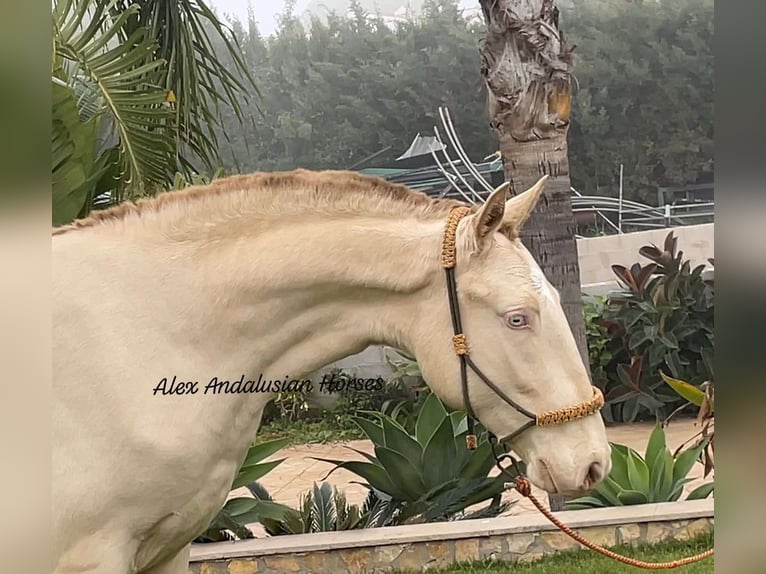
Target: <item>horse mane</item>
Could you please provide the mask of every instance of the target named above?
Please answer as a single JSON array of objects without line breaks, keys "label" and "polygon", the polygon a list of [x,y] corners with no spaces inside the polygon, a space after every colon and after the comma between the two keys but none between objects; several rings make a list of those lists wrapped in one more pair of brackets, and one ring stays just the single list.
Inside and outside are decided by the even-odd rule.
[{"label": "horse mane", "polygon": [[[59,235],[79,230],[160,214],[168,210],[183,211],[195,206],[207,210],[202,216],[209,215],[211,220],[219,220],[223,212],[229,217],[237,216],[236,210],[271,218],[284,214],[319,213],[325,214],[368,213],[372,215],[405,216],[425,219],[446,218],[452,208],[464,204],[456,200],[431,198],[424,193],[412,190],[404,185],[392,183],[378,177],[363,175],[355,172],[335,170],[314,171],[300,169],[295,171],[259,173],[232,176],[216,180],[208,184],[191,186],[182,190],[165,192],[154,197],[125,202],[109,209],[94,211],[88,216],[52,230],[52,235]],[[199,212],[194,219],[201,218]]]}]

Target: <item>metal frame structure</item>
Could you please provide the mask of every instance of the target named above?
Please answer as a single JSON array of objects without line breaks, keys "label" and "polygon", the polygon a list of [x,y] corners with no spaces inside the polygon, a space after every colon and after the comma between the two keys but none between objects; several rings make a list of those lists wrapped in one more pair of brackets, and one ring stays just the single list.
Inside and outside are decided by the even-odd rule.
[{"label": "metal frame structure", "polygon": [[[484,203],[494,189],[488,177],[494,172],[502,171],[502,164],[499,157],[490,163],[473,164],[467,155],[459,139],[447,107],[439,106],[438,111],[446,141],[442,137],[442,133],[438,126],[434,126],[434,137],[440,145],[438,151],[431,151],[436,167],[413,170],[407,174],[399,174],[386,179],[403,183],[411,182],[413,188],[422,188],[429,195],[437,197],[455,197],[472,204]],[[573,213],[592,213],[609,228],[616,233],[623,233],[627,228],[633,231],[655,229],[709,222],[714,219],[714,202],[708,202],[668,205],[658,207],[620,198],[584,195],[571,187]],[[445,184],[438,193],[434,184],[435,169],[440,173]],[[424,177],[429,180],[430,185],[418,186],[418,181]],[[449,156],[449,147],[457,154],[456,160]],[[616,223],[607,214],[616,215]]]}]

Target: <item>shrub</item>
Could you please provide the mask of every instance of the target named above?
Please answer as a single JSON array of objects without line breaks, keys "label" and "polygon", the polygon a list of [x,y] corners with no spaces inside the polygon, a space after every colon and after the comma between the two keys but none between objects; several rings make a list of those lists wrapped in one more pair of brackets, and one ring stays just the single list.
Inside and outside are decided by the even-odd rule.
[{"label": "shrub", "polygon": [[[404,420],[407,416],[412,417],[416,401],[422,404],[420,388],[414,389],[412,383],[406,380],[403,372],[400,368],[386,383],[383,392],[372,392],[364,390],[355,391],[351,386],[342,395],[334,407],[328,411],[310,403],[305,393],[299,391],[279,393],[276,398],[267,405],[264,411],[262,430],[271,435],[275,429],[279,431],[292,428],[293,423],[322,423],[328,433],[343,433],[342,438],[360,438],[357,434],[358,427],[351,419],[359,411],[381,411],[394,414],[398,420]],[[338,369],[331,371],[337,381],[351,378],[350,374]]]},{"label": "shrub", "polygon": [[[706,445],[705,441],[674,455],[667,449],[665,434],[661,425],[657,424],[649,439],[644,457],[629,447],[612,443],[612,471],[593,491],[590,495],[569,501],[566,505],[567,510],[602,507],[643,504],[678,500],[682,495],[684,485],[691,480],[686,477],[699,459]],[[695,489],[687,496],[687,500],[705,498],[713,492],[713,483],[709,482]]]},{"label": "shrub", "polygon": [[345,420],[349,415],[342,413],[328,413],[325,419],[305,421],[304,420],[288,421],[276,420],[261,428],[256,438],[257,443],[264,442],[278,438],[288,438],[290,445],[323,444],[362,439],[366,438],[356,425]]},{"label": "shrub", "polygon": [[490,505],[480,511],[483,516],[497,515],[508,506],[499,502],[504,488],[504,479],[500,477],[490,478],[488,474],[495,462],[486,431],[477,427],[478,447],[472,451],[466,448],[467,422],[465,413],[457,411],[450,413],[435,395],[431,394],[425,401],[417,420],[414,432],[410,434],[392,418],[378,412],[366,412],[367,418],[355,417],[355,421],[374,444],[375,457],[359,451],[368,462],[319,459],[336,465],[332,472],[341,467],[362,477],[377,496],[395,507],[397,522],[431,522],[478,515],[464,513],[468,507],[489,500]]},{"label": "shrub", "polygon": [[[361,509],[356,505],[348,504],[344,494],[328,483],[324,482],[319,485],[315,483],[311,490],[302,495],[299,509],[288,508],[280,517],[264,516],[259,521],[269,535],[273,536],[359,529],[388,525],[390,521],[390,512],[386,512],[383,504],[371,492]],[[273,502],[267,491],[256,482],[248,487],[256,499],[266,502]]]},{"label": "shrub", "polygon": [[600,324],[606,312],[606,297],[589,295],[585,294],[583,298],[583,311],[588,349],[590,370],[593,383],[601,389],[605,388],[609,379],[608,370],[614,358],[609,348],[610,340],[606,328]]},{"label": "shrub", "polygon": [[[612,268],[623,287],[621,291],[611,294],[602,308],[591,306],[589,311],[599,310],[603,313],[600,320],[591,319],[591,368],[604,385],[607,405],[603,413],[607,420],[631,422],[639,418],[665,417],[684,402],[663,383],[660,370],[698,385],[710,378],[714,343],[712,285],[702,278],[703,264],[692,269],[689,261],[683,259],[683,252],[677,251],[677,240],[671,231],[666,238],[663,249],[651,245],[640,248],[640,254],[652,261],[648,265],[634,264],[630,269],[616,264]],[[607,335],[608,341],[604,346],[603,333]],[[603,373],[608,375],[604,381]]]}]

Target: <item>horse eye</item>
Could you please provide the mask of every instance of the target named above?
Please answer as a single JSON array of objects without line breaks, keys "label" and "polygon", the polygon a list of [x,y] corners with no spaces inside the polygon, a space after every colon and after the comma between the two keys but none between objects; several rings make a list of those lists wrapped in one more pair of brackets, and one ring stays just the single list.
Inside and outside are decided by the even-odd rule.
[{"label": "horse eye", "polygon": [[506,317],[506,322],[509,327],[517,329],[522,328],[528,326],[528,320],[526,315],[517,313],[516,314],[512,314]]}]

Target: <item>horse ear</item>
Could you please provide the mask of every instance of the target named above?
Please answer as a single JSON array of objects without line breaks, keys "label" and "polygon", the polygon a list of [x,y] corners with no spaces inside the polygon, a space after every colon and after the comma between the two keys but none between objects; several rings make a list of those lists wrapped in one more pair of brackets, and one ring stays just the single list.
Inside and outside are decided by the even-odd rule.
[{"label": "horse ear", "polygon": [[507,201],[505,205],[503,222],[512,228],[514,235],[518,236],[519,233],[524,224],[531,214],[542,195],[548,175],[544,175],[530,188]]},{"label": "horse ear", "polygon": [[502,224],[505,216],[506,204],[506,199],[509,186],[509,182],[505,182],[495,189],[481,208],[471,216],[471,222],[477,245],[481,249],[486,245],[488,240],[492,235]]}]

